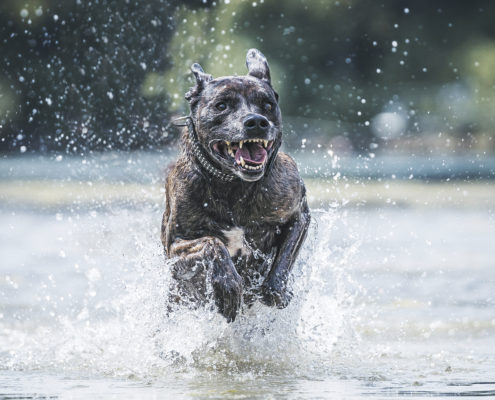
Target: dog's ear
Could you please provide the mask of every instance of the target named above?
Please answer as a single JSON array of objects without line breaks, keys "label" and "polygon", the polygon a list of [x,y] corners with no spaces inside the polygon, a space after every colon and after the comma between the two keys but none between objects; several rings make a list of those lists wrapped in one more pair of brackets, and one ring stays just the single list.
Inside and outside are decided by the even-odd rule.
[{"label": "dog's ear", "polygon": [[202,67],[197,63],[195,63],[191,66],[191,70],[195,76],[197,86],[203,88],[205,84],[212,80],[212,75],[205,73]]},{"label": "dog's ear", "polygon": [[191,71],[192,71],[195,77],[196,81],[196,85],[187,92],[185,96],[186,100],[191,101],[191,99],[199,94],[204,88],[207,83],[212,80],[212,75],[205,73],[202,67],[198,63],[194,63],[191,67]]},{"label": "dog's ear", "polygon": [[248,70],[248,74],[262,80],[264,80],[271,84],[270,70],[266,58],[259,50],[255,49],[250,49],[247,53],[246,59],[246,63]]}]

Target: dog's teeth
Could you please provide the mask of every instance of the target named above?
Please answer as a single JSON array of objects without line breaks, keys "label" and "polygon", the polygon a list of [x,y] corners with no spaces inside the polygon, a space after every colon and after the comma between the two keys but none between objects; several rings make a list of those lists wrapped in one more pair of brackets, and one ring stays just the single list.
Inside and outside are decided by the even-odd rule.
[{"label": "dog's teeth", "polygon": [[240,158],[240,164],[244,167],[245,166],[245,162],[242,156]]},{"label": "dog's teeth", "polygon": [[227,141],[226,141],[228,153],[230,156],[234,157],[233,150],[232,152],[231,146],[231,142]]},{"label": "dog's teeth", "polygon": [[264,146],[266,148],[268,144],[268,140],[263,140]]},{"label": "dog's teeth", "polygon": [[239,148],[242,149],[244,141],[241,140],[239,143]]}]

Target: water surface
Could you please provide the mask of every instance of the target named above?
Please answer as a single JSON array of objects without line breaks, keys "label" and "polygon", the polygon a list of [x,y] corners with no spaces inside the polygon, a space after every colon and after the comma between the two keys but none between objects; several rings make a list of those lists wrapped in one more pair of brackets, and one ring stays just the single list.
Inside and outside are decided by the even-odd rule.
[{"label": "water surface", "polygon": [[[121,183],[125,190],[113,194],[119,179],[94,179],[67,168],[69,176],[50,176],[49,180],[34,176],[3,177],[0,198],[0,398],[138,398],[285,399],[418,397],[495,396],[495,224],[492,183],[484,183],[475,201],[461,192],[471,190],[469,184],[456,183],[461,193],[454,202],[442,197],[435,205],[416,201],[427,193],[435,198],[437,186],[417,183],[400,204],[380,195],[377,202],[346,202],[345,182],[334,181],[333,193],[342,192],[332,203],[313,200],[313,224],[294,272],[296,298],[286,310],[273,310],[257,304],[230,325],[208,307],[197,311],[180,310],[167,314],[167,292],[170,279],[159,239],[160,220],[163,207],[160,170],[140,170],[140,161],[148,166],[150,161],[118,159],[119,165],[134,165],[135,180]],[[82,160],[50,160],[32,161],[32,170],[43,176],[43,168]],[[384,188],[375,182],[364,186],[370,198]],[[9,201],[9,185],[18,185],[16,202]],[[66,194],[76,185],[83,188],[72,198]]]}]

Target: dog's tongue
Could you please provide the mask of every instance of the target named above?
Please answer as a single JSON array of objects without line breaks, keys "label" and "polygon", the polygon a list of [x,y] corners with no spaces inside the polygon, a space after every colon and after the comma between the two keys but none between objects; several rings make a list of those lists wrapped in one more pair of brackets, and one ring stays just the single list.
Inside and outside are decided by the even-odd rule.
[{"label": "dog's tongue", "polygon": [[261,164],[266,160],[267,153],[264,147],[258,142],[248,142],[250,143],[245,143],[242,149],[238,148],[235,154],[235,158],[238,162],[241,156],[247,162],[254,164]]}]

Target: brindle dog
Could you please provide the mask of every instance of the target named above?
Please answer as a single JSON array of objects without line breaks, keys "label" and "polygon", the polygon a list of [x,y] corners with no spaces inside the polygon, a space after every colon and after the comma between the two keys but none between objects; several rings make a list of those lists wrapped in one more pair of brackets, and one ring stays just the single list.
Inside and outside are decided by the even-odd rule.
[{"label": "brindle dog", "polygon": [[234,320],[243,302],[249,306],[258,299],[267,306],[286,307],[292,296],[288,283],[290,273],[307,232],[310,216],[305,194],[305,188],[294,161],[287,155],[278,151],[282,140],[281,117],[277,94],[271,84],[269,67],[265,57],[256,48],[247,52],[248,75],[223,77],[214,79],[197,64],[191,66],[197,83],[186,95],[191,111],[182,139],[180,156],[170,171],[166,180],[166,205],[162,225],[162,240],[167,257],[173,259],[173,275],[177,291],[176,301],[204,304],[212,295],[219,312],[230,322]]}]

